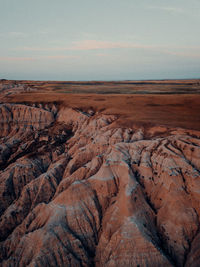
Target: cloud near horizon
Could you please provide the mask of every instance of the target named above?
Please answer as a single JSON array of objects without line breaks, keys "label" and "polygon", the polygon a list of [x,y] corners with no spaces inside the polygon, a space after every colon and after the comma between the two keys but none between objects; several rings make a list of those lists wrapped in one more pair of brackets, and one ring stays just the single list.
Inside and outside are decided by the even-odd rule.
[{"label": "cloud near horizon", "polygon": [[[113,42],[108,41],[88,40],[83,40],[81,41],[72,42],[72,45],[68,46],[60,47],[59,46],[55,47],[48,47],[44,48],[40,47],[25,47],[13,49],[16,51],[43,52],[53,52],[76,51],[89,51],[94,50],[99,51],[97,50],[123,49],[140,49],[149,50],[163,54],[179,57],[191,58],[195,58],[200,59],[200,47],[198,46],[194,47],[186,46],[179,47],[175,46],[159,45],[147,45],[139,44],[131,42],[123,42],[119,41]],[[11,61],[15,62],[20,61],[28,61],[51,60],[58,60],[71,59],[80,58],[79,55],[40,55],[31,56],[30,55],[26,57],[23,57],[18,56],[14,57],[4,56],[0,57],[0,61]],[[95,55],[99,57],[101,56],[106,57],[110,54],[106,53],[102,53],[100,52]]]},{"label": "cloud near horizon", "polygon": [[75,41],[71,43],[73,44],[69,46],[65,46],[45,47],[29,47],[27,46],[23,47],[19,47],[12,50],[25,51],[74,51],[91,50],[112,49],[121,48],[124,49],[128,48],[149,49],[162,49],[171,48],[178,49],[200,49],[200,46],[191,46],[163,45],[147,45],[130,42],[124,42],[118,41],[114,42],[108,41],[88,40],[84,40],[80,41]]},{"label": "cloud near horizon", "polygon": [[[123,42],[119,41],[113,42],[109,41],[87,40],[83,40],[81,41],[72,42],[72,45],[67,46],[45,47],[24,47],[15,49],[15,50],[35,52],[53,52],[76,51],[90,51],[94,50],[127,49],[140,49],[149,50],[160,53],[175,56],[191,58],[200,58],[200,46],[187,46],[153,45],[147,45],[139,44],[131,42]],[[68,55],[57,55],[55,56],[40,56],[18,59],[21,60],[25,60],[52,59],[56,59],[75,58],[79,57],[76,55],[66,56]],[[101,51],[98,55],[102,55]],[[104,54],[105,57],[105,53]]]},{"label": "cloud near horizon", "polygon": [[148,49],[155,48],[158,46],[148,45],[142,45],[134,43],[128,42],[118,42],[120,41],[114,42],[106,41],[88,40],[84,40],[82,41],[78,41],[74,42],[73,41],[71,46],[57,47],[48,47],[44,48],[40,47],[25,47],[19,48],[16,50],[31,51],[72,51],[95,50],[106,49],[125,48],[141,48]]},{"label": "cloud near horizon", "polygon": [[44,59],[50,60],[54,60],[55,58],[55,60],[59,59],[57,60],[79,58],[78,56],[69,56],[61,55],[57,55],[55,56],[43,56],[27,57],[0,57],[0,61],[31,61],[46,60]]}]

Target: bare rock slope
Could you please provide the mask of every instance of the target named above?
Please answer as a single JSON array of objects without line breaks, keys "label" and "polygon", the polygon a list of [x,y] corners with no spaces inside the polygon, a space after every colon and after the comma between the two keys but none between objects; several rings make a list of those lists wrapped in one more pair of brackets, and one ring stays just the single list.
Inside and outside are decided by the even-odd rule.
[{"label": "bare rock slope", "polygon": [[106,115],[88,110],[87,112],[58,106],[52,103],[40,104],[0,104],[0,250],[0,265],[4,267],[13,266],[27,266],[31,267],[54,266],[104,266],[108,267],[121,266],[199,266],[200,262],[200,140],[200,132],[195,132],[179,129],[167,129],[163,131],[153,128],[147,132],[143,129],[120,127],[117,122],[117,117],[113,115]]}]

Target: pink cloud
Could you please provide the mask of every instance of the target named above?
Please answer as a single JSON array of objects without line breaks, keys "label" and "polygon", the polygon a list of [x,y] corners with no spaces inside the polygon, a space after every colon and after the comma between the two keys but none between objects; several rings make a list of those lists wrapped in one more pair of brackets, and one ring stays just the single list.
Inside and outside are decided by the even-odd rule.
[{"label": "pink cloud", "polygon": [[148,45],[142,45],[129,42],[114,42],[106,41],[88,40],[85,40],[81,41],[73,42],[71,46],[59,47],[49,47],[45,48],[37,47],[25,47],[21,50],[30,51],[64,51],[73,50],[77,51],[88,50],[95,50],[106,49],[125,48],[150,48],[148,49],[157,47],[156,46]]},{"label": "pink cloud", "polygon": [[34,61],[35,59],[36,58],[30,57],[0,57],[0,61]]},{"label": "pink cloud", "polygon": [[[115,42],[106,41],[88,40],[83,40],[81,41],[72,42],[72,45],[68,46],[64,46],[48,47],[44,48],[40,47],[24,47],[19,50],[28,51],[36,51],[40,52],[42,51],[47,52],[51,52],[55,51],[59,52],[68,51],[87,51],[96,50],[97,52],[96,56],[105,56],[106,52],[99,51],[101,50],[119,49],[140,49],[149,50],[160,53],[164,54],[168,54],[174,56],[178,56],[195,58],[199,58],[200,51],[200,47],[196,46],[180,46],[180,47],[172,45],[147,45],[139,44],[131,42],[123,42],[119,41]],[[70,58],[77,58],[76,54],[73,56],[57,55],[55,56],[43,56],[24,58],[11,58],[6,60],[19,60],[23,61],[28,60],[60,59],[60,60]],[[0,58],[1,61],[4,58]]]}]

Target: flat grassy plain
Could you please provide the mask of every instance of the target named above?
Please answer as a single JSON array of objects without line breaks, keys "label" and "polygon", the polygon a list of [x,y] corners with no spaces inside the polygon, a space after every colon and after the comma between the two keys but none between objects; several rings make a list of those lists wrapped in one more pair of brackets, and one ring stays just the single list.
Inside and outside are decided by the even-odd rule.
[{"label": "flat grassy plain", "polygon": [[[114,114],[119,116],[118,123],[125,127],[134,125],[153,125],[188,129],[195,130],[200,130],[200,80],[165,80],[161,81],[115,81],[105,82],[101,81],[77,82],[70,81],[66,82],[48,81],[17,81],[15,82],[34,89],[34,92],[30,92],[10,95],[4,98],[3,102],[12,102],[16,103],[29,102],[56,102],[61,105],[81,110],[87,112],[87,110],[92,109],[96,112],[101,112],[105,114]],[[5,84],[15,83],[13,81],[4,81]]]}]

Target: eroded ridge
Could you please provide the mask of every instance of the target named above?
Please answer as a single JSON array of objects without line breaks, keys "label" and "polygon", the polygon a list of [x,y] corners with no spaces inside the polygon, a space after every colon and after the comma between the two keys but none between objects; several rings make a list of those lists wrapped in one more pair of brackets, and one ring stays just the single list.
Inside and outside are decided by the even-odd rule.
[{"label": "eroded ridge", "polygon": [[200,205],[200,133],[181,129],[166,129],[159,132],[159,128],[150,129],[148,134],[144,128],[133,129],[119,126],[117,116],[96,113],[91,109],[85,112],[48,103],[39,104],[0,104],[1,137],[0,142],[0,263],[2,267],[13,266],[108,266],[198,266],[200,261],[200,236],[199,227]]}]

